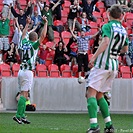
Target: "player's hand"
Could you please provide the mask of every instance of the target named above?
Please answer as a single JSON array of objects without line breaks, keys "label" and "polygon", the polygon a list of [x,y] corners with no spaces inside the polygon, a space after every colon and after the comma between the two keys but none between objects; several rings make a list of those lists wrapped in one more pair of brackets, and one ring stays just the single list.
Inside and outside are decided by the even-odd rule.
[{"label": "player's hand", "polygon": [[44,16],[42,18],[44,22],[48,22],[47,18],[48,17]]},{"label": "player's hand", "polygon": [[74,22],[78,21],[77,20],[76,16],[74,19]]},{"label": "player's hand", "polygon": [[94,66],[95,59],[94,55],[90,60],[88,67],[91,68]]}]

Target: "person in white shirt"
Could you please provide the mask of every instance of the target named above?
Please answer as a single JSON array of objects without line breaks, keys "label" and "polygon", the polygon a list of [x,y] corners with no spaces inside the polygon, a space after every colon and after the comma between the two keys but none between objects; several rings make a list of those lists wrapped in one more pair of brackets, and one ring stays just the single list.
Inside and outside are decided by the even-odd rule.
[{"label": "person in white shirt", "polygon": [[[16,0],[3,0],[3,4],[2,15],[6,16],[7,17],[8,16],[8,12],[10,7],[10,4],[13,4],[13,6]],[[13,17],[13,15],[11,15],[11,20]]]},{"label": "person in white shirt", "polygon": [[43,9],[46,3],[46,0],[37,0],[37,7],[38,15],[42,16],[41,15],[40,7],[42,9]]},{"label": "person in white shirt", "polygon": [[18,19],[16,18],[15,17],[15,21],[14,28],[15,28],[14,35],[12,41],[12,42],[18,46],[19,48],[20,37],[21,39],[22,33],[22,32],[24,28],[22,24],[19,25],[18,23]]}]

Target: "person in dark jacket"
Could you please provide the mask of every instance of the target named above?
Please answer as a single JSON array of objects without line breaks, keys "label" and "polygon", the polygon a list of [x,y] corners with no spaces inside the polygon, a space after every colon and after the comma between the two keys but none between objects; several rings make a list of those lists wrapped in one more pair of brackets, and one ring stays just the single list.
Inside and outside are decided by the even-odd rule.
[{"label": "person in dark jacket", "polygon": [[11,10],[11,11],[14,17],[19,19],[18,20],[19,25],[22,24],[25,28],[26,23],[26,19],[29,14],[30,14],[31,8],[31,3],[29,0],[28,4],[28,8],[26,12],[23,11],[23,9],[19,9],[19,14],[17,13],[13,7],[12,5]]},{"label": "person in dark jacket", "polygon": [[60,67],[62,64],[66,64],[67,62],[66,57],[64,55],[67,51],[67,49],[63,42],[61,41],[59,41],[58,44],[58,46],[53,45],[55,46],[53,46],[53,50],[55,50],[54,63],[55,64],[57,64],[60,70]]},{"label": "person in dark jacket", "polygon": [[92,21],[96,22],[97,20],[95,16],[93,16],[93,11],[101,12],[100,11],[95,5],[98,1],[99,0],[82,0],[83,7],[83,11],[86,12],[87,16],[88,19]]},{"label": "person in dark jacket", "polygon": [[[61,0],[60,3],[55,9],[53,13],[56,17],[57,20],[61,20],[61,16],[62,4],[64,4],[64,0]],[[52,8],[55,4],[55,2],[56,4],[58,0],[50,0],[50,7]]]}]

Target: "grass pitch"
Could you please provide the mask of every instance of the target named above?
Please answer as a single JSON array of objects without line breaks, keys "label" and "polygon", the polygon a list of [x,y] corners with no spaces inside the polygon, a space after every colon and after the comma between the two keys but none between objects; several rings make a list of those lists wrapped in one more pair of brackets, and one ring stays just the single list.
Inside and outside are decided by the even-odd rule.
[{"label": "grass pitch", "polygon": [[[0,133],[85,133],[87,129],[89,126],[89,119],[88,114],[62,114],[44,113],[29,113],[27,114],[28,118],[31,122],[32,123],[28,125],[24,124],[20,125],[13,121],[12,118],[14,114],[12,113],[0,113]],[[111,115],[113,123],[113,124],[115,128],[115,133],[133,133],[133,115],[123,114],[113,114]],[[98,114],[98,119],[99,125],[101,129],[101,133],[103,133],[104,125],[103,119],[101,115],[102,114]]]}]

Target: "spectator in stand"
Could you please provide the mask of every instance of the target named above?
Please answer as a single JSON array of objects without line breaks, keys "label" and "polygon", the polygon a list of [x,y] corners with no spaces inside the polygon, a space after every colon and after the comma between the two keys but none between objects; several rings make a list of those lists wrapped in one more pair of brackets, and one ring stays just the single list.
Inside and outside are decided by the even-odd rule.
[{"label": "spectator in stand", "polygon": [[[2,11],[2,15],[6,17],[8,16],[8,12],[10,7],[10,4],[13,4],[14,5],[16,0],[3,0],[3,6],[4,4]],[[12,17],[10,18],[13,18],[13,16],[11,14]]]},{"label": "spectator in stand", "polygon": [[6,51],[9,49],[9,41],[8,37],[10,33],[10,25],[9,27],[10,21],[10,15],[11,13],[10,6],[8,12],[9,10],[7,18],[6,15],[5,17],[3,13],[1,20],[0,21],[0,63],[4,62],[3,61],[3,55],[5,52]]},{"label": "spectator in stand", "polygon": [[128,51],[125,55],[126,60],[126,64],[132,68],[133,64],[133,34],[130,34],[129,37],[129,42]]},{"label": "spectator in stand", "polygon": [[100,11],[95,5],[98,1],[99,0],[82,0],[83,10],[83,12],[86,12],[87,16],[88,19],[92,21],[96,22],[97,20],[95,16],[93,16],[93,11],[101,12]]},{"label": "spectator in stand", "polygon": [[41,13],[43,17],[44,14],[47,18],[48,22],[48,28],[47,33],[49,42],[50,41],[54,41],[54,34],[52,26],[53,28],[53,12],[58,5],[59,5],[61,0],[57,0],[59,1],[51,8],[49,8],[49,5],[45,5],[45,7],[43,8],[41,8]]},{"label": "spectator in stand", "polygon": [[18,18],[15,18],[14,29],[15,29],[12,41],[14,44],[18,46],[19,49],[19,45],[20,39],[22,35],[23,30],[24,28],[22,24],[19,25],[18,22]]},{"label": "spectator in stand", "polygon": [[[34,12],[34,15],[31,17],[33,26],[34,28],[37,24],[38,26],[36,30],[37,34],[38,32],[42,26],[42,19],[41,15],[38,15],[38,11],[36,9]],[[38,24],[39,23],[41,24]]]},{"label": "spectator in stand", "polygon": [[[68,15],[68,26],[71,30],[72,29],[74,20],[76,18],[77,18],[78,13],[80,13],[82,11],[80,5],[79,7],[79,2],[76,0],[74,0],[74,4],[70,6],[70,11]],[[77,19],[76,19],[75,26],[79,32],[80,30],[81,32],[81,26]]]},{"label": "spectator in stand", "polygon": [[124,12],[129,12],[130,10],[130,8],[128,6],[128,0],[117,0],[117,3],[121,5],[123,9]]},{"label": "spectator in stand", "polygon": [[88,51],[89,47],[88,43],[90,39],[95,38],[99,32],[96,33],[96,34],[89,36],[91,35],[87,36],[86,36],[84,31],[82,31],[80,32],[80,36],[75,35],[72,30],[70,30],[73,37],[77,40],[78,48],[78,72],[79,76],[78,81],[80,84],[80,80],[84,78],[81,76],[82,71],[82,67],[84,68],[85,76],[87,75],[88,69]]},{"label": "spectator in stand", "polygon": [[[70,61],[71,66],[75,65],[76,63],[77,65],[77,40],[72,36],[69,41],[67,45],[67,54],[70,58],[71,63]],[[78,32],[77,31],[73,31],[74,34],[78,36]]]},{"label": "spectator in stand", "polygon": [[[55,15],[56,19],[57,20],[61,20],[61,16],[62,4],[64,4],[64,0],[61,0],[60,3],[55,9],[53,13]],[[56,4],[58,0],[50,0],[50,7],[52,8],[55,4],[55,2]]]},{"label": "spectator in stand", "polygon": [[28,8],[26,12],[23,11],[23,9],[19,9],[19,14],[17,13],[13,7],[12,5],[11,10],[11,11],[15,18],[16,18],[17,16],[19,25],[22,24],[24,28],[26,24],[26,19],[29,14],[30,16],[31,7],[31,3],[29,0],[28,4]]},{"label": "spectator in stand", "polygon": [[55,64],[57,64],[60,70],[60,67],[62,64],[66,64],[67,62],[66,57],[64,55],[67,51],[67,49],[63,42],[61,40],[60,42],[59,40],[58,45],[59,46],[55,47],[56,44],[54,45],[52,49],[55,50],[54,63]]},{"label": "spectator in stand", "polygon": [[133,1],[131,0],[129,0],[128,3],[128,7],[130,8],[130,12],[133,13]]},{"label": "spectator in stand", "polygon": [[38,59],[39,58],[38,60],[39,64],[45,64],[45,62],[47,55],[51,50],[52,49],[45,47],[47,46],[42,44],[39,49]]},{"label": "spectator in stand", "polygon": [[106,8],[107,9],[111,7],[112,5],[117,3],[117,0],[102,0],[102,3],[103,1]]},{"label": "spectator in stand", "polygon": [[37,7],[38,15],[42,16],[41,15],[41,10],[39,10],[44,8],[46,4],[46,0],[37,0]]},{"label": "spectator in stand", "polygon": [[84,32],[89,32],[91,28],[89,25],[89,23],[86,12],[82,12],[81,19],[81,24],[82,30],[86,31]]},{"label": "spectator in stand", "polygon": [[17,45],[16,45],[12,42],[10,45],[10,46],[6,54],[6,58],[5,62],[11,65],[10,66],[12,69],[12,65],[15,63],[18,63],[19,61],[19,56],[18,49]]}]

